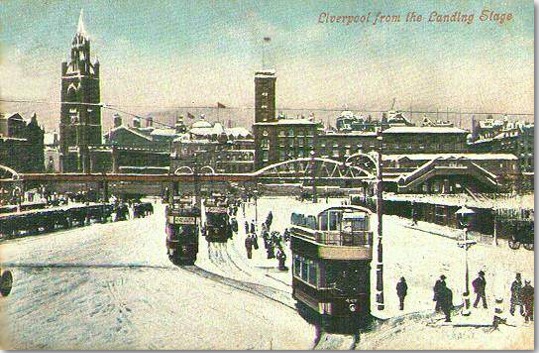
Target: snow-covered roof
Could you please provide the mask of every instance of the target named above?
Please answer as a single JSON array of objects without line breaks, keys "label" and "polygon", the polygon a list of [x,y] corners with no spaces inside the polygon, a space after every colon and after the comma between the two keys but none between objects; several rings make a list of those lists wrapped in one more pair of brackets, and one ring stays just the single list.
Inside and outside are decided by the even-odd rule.
[{"label": "snow-covered roof", "polygon": [[253,125],[315,125],[316,123],[307,119],[280,119],[280,120],[269,122],[258,122]]},{"label": "snow-covered roof", "polygon": [[134,129],[132,129],[123,125],[114,128],[105,134],[105,136],[109,136],[110,139],[110,134],[122,130],[124,130],[143,138],[149,141],[153,141],[151,137],[144,134]]},{"label": "snow-covered roof", "polygon": [[232,135],[236,138],[239,137],[246,137],[250,135],[250,133],[246,128],[242,127],[232,127],[234,128],[229,128],[225,129],[225,133],[228,135]]},{"label": "snow-covered roof", "polygon": [[182,133],[184,134],[179,134],[178,137],[173,140],[173,142],[183,142],[189,139],[190,136],[189,133]]},{"label": "snow-covered roof", "polygon": [[161,128],[163,129],[155,129],[149,134],[152,136],[162,136],[169,137],[176,136],[176,134],[177,134],[175,129],[165,128]]},{"label": "snow-covered roof", "polygon": [[515,155],[503,153],[495,154],[490,153],[486,154],[480,153],[444,153],[440,154],[385,154],[382,156],[383,160],[396,161],[401,159],[406,158],[410,160],[432,160],[438,158],[444,159],[457,158],[463,158],[471,160],[515,160],[519,159]]},{"label": "snow-covered roof", "polygon": [[383,134],[389,134],[412,133],[416,133],[421,134],[419,133],[438,134],[453,134],[458,133],[460,134],[465,133],[468,131],[454,127],[440,127],[436,126],[428,127],[406,126],[400,126],[398,127],[392,127],[383,131]]},{"label": "snow-covered roof", "polygon": [[276,72],[274,69],[264,69],[255,72],[255,77],[263,77],[261,78],[268,77],[274,77]]},{"label": "snow-covered roof", "polygon": [[210,128],[213,126],[208,121],[204,120],[200,120],[192,124],[191,128]]}]

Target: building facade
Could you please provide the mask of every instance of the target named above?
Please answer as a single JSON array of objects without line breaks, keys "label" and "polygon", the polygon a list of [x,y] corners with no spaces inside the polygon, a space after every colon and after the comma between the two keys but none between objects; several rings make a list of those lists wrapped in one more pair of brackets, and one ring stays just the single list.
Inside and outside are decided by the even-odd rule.
[{"label": "building facade", "polygon": [[11,168],[20,173],[29,172],[42,172],[44,169],[44,130],[39,126],[35,112],[28,123],[19,113],[13,113],[11,114],[4,114],[0,115],[0,164]]},{"label": "building facade", "polygon": [[84,28],[83,15],[81,10],[77,31],[72,42],[70,58],[62,63],[61,108],[60,123],[60,148],[62,171],[67,172],[88,172],[90,167],[90,157],[89,150],[91,146],[98,146],[102,144],[101,110],[100,101],[100,65],[97,59],[92,62],[90,56],[90,39]]},{"label": "building facade", "polygon": [[196,122],[184,133],[174,140],[173,148],[173,152],[171,156],[171,171],[194,173],[251,173],[254,169],[254,156],[255,152],[253,135],[247,129],[239,127],[227,128],[223,127],[221,123],[211,123],[202,118],[201,120]]}]

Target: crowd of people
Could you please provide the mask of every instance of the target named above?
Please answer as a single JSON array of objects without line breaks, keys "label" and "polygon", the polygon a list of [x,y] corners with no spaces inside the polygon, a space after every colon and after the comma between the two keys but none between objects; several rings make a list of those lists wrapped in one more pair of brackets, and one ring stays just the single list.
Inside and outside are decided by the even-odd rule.
[{"label": "crowd of people", "polygon": [[[271,230],[273,219],[273,213],[270,211],[261,226],[260,233],[267,259],[277,259],[278,263],[278,269],[282,271],[287,271],[286,261],[287,257],[283,247],[285,240],[283,236],[280,232]],[[260,248],[259,243],[259,238],[255,221],[252,219],[250,223],[246,220],[244,225],[246,234],[245,245],[247,256],[248,259],[252,259],[253,250],[258,250]]]},{"label": "crowd of people", "polygon": [[[517,273],[515,279],[511,284],[510,303],[509,312],[513,317],[518,306],[520,314],[524,316],[525,322],[533,321],[534,305],[534,288],[531,284],[531,281],[525,280],[523,286],[521,274]],[[446,322],[451,322],[451,314],[454,307],[453,294],[452,290],[448,287],[446,282],[447,276],[441,275],[433,287],[433,300],[435,303],[435,312],[439,312],[444,313]],[[488,309],[486,297],[486,286],[485,271],[479,271],[477,277],[472,281],[472,285],[475,295],[475,300],[472,306],[476,309],[481,302],[484,309]],[[408,290],[408,286],[404,277],[401,277],[400,281],[397,283],[396,290],[399,301],[399,309],[404,311],[404,301]],[[465,297],[469,294],[465,292]],[[468,303],[465,303],[466,309]]]}]

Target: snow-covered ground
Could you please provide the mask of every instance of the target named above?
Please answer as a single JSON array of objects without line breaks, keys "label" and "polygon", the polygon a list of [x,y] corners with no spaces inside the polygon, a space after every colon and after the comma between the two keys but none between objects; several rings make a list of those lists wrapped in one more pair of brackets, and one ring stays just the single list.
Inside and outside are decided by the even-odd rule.
[{"label": "snow-covered ground", "polygon": [[115,223],[101,224],[52,234],[7,241],[0,245],[3,269],[9,268],[14,274],[14,286],[11,295],[1,299],[4,320],[1,333],[5,349],[122,349],[307,349],[313,346],[315,330],[300,317],[293,308],[270,297],[272,293],[263,286],[243,286],[238,282],[214,276],[196,268],[184,269],[172,265],[166,256],[164,226],[164,207],[156,204],[156,213],[148,218]]},{"label": "snow-covered ground", "polygon": [[[244,221],[254,220],[257,213],[259,226],[271,210],[274,216],[272,230],[283,231],[289,224],[291,211],[307,212],[325,206],[325,199],[316,205],[286,197],[262,197],[256,202],[238,210],[239,233],[227,244],[208,244],[202,237],[196,266],[181,268],[172,265],[165,254],[164,205],[156,204],[156,214],[148,218],[108,224],[96,224],[89,227],[8,241],[1,244],[2,268],[11,268],[15,277],[13,292],[9,297],[0,299],[7,305],[2,307],[6,319],[1,334],[12,339],[9,347],[21,349],[307,349],[314,347],[315,329],[297,315],[291,295],[291,273],[277,270],[277,259],[268,259],[261,238],[259,250],[253,250],[253,259],[247,259],[244,243],[245,238]],[[507,305],[510,285],[517,271],[533,283],[534,253],[523,249],[510,250],[504,242],[497,246],[483,242],[473,246],[468,253],[471,281],[480,269],[486,272],[488,309],[473,309],[470,317],[464,317],[456,313],[451,326],[442,324],[441,316],[433,314],[432,287],[439,276],[444,273],[458,305],[464,288],[465,253],[451,237],[453,230],[420,223],[417,229],[409,228],[409,221],[386,215],[383,223],[385,309],[378,312],[372,292],[373,315],[386,320],[379,323],[373,331],[361,333],[357,349],[371,349],[500,348],[533,347],[533,326],[524,324],[522,317],[508,317],[508,326],[500,326],[498,330],[472,327],[492,322],[494,297],[502,297]],[[323,335],[317,348],[350,349],[350,337]],[[406,277],[409,288],[404,311],[399,310],[395,287],[400,276]],[[371,264],[373,289],[375,282],[375,258]],[[340,204],[342,199],[330,199],[329,204]],[[286,246],[288,267],[292,261]],[[376,230],[376,219],[371,226]]]}]

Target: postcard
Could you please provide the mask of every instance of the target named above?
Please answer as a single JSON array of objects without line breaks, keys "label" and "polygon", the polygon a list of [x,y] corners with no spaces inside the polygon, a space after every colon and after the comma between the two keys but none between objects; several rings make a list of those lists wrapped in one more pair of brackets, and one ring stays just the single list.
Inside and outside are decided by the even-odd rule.
[{"label": "postcard", "polygon": [[530,350],[534,349],[534,5],[528,1],[270,1],[102,1],[4,1],[0,7],[0,272],[1,348],[9,350]]}]

